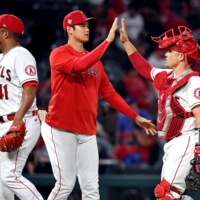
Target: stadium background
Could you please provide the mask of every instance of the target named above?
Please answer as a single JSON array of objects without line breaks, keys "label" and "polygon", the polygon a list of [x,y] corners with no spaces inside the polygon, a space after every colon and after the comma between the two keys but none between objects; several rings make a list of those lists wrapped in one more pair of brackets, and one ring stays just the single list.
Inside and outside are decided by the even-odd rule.
[{"label": "stadium background", "polygon": [[[25,25],[25,33],[22,38],[21,45],[27,48],[36,58],[40,84],[38,87],[37,100],[39,109],[47,109],[49,99],[51,95],[50,86],[50,74],[48,57],[50,53],[55,47],[66,43],[66,39],[63,34],[62,25],[62,21],[65,15],[70,11],[78,9],[83,10],[88,17],[93,16],[97,17],[96,23],[90,23],[90,41],[84,46],[89,52],[105,39],[115,16],[121,17],[124,16],[128,24],[127,29],[132,43],[136,46],[138,50],[153,66],[160,68],[165,68],[165,63],[164,52],[158,49],[151,40],[150,36],[158,36],[166,30],[173,28],[177,31],[177,25],[188,26],[192,30],[196,40],[200,42],[200,0],[194,0],[95,0],[0,0],[0,14],[8,13],[13,14],[21,18]],[[99,170],[100,176],[100,188],[101,200],[115,199],[116,200],[154,200],[153,189],[160,179],[160,174],[162,163],[163,148],[164,142],[155,137],[148,137],[132,122],[127,122],[128,119],[116,111],[107,103],[103,100],[99,99],[97,139],[99,148],[100,166]],[[110,80],[117,91],[132,107],[146,117],[152,119],[155,123],[156,117],[156,108],[157,94],[152,85],[137,74],[127,58],[126,54],[120,44],[117,32],[116,38],[101,60],[103,63]],[[42,138],[40,138],[29,158],[23,172],[26,177],[31,180],[46,199],[54,185],[55,181],[52,175],[51,168],[46,150]],[[119,152],[120,147],[128,142],[132,142],[132,151],[127,152],[126,158],[120,157]],[[81,200],[80,189],[77,183],[72,194],[70,196],[69,200]],[[199,199],[200,192],[191,194],[195,200]],[[194,63],[193,69],[200,71],[199,63]],[[143,141],[149,141],[148,144]]]}]

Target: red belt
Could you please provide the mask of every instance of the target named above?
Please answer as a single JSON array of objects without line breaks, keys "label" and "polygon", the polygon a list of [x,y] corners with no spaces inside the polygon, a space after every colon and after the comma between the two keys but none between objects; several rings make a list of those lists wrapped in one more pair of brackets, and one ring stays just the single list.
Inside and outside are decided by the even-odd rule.
[{"label": "red belt", "polygon": [[[0,123],[3,123],[7,121],[13,121],[15,116],[15,114],[16,113],[4,116],[0,116]],[[32,116],[34,116],[38,115],[38,111],[36,110],[32,111],[30,111],[30,113],[25,114],[25,117]],[[5,120],[6,117],[7,120]]]},{"label": "red belt", "polygon": [[186,113],[177,114],[173,113],[173,117],[176,118],[185,118],[183,119],[189,118],[194,116],[193,112],[184,112]]}]

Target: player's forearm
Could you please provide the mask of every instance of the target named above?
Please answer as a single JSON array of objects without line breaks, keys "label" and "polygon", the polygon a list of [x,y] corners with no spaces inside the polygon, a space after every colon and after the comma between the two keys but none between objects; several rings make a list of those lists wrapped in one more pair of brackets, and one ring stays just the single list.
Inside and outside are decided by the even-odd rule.
[{"label": "player's forearm", "polygon": [[36,86],[31,86],[24,88],[22,95],[21,105],[19,109],[16,113],[15,116],[14,121],[22,120],[27,111],[29,110],[33,103],[36,93]]},{"label": "player's forearm", "polygon": [[128,42],[124,42],[123,44],[128,56],[132,54],[138,50],[132,45],[130,41],[126,41]]},{"label": "player's forearm", "polygon": [[106,39],[104,42],[103,42],[97,47],[92,51],[79,59],[77,59],[77,60],[74,64],[73,68],[73,72],[78,73],[78,72],[82,72],[90,68],[101,59],[101,58],[106,51],[110,44]]},{"label": "player's forearm", "polygon": [[113,95],[106,98],[105,98],[109,104],[113,106],[115,109],[132,119],[135,120],[135,119],[138,115],[124,100],[118,93],[114,93]]}]

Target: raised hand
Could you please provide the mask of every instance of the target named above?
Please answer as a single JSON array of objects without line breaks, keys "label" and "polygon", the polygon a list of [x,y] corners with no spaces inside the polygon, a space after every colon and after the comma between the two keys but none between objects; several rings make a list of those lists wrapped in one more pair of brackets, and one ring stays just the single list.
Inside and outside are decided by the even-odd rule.
[{"label": "raised hand", "polygon": [[121,20],[121,27],[119,31],[120,35],[120,39],[124,46],[125,50],[128,55],[130,55],[136,51],[138,50],[131,44],[131,43],[128,37],[128,36],[125,25],[125,20],[123,17]]},{"label": "raised hand", "polygon": [[156,127],[152,122],[151,124],[151,120],[148,120],[138,115],[135,120],[135,121],[140,127],[144,128],[146,132],[149,136],[149,134],[155,135],[153,134],[157,133]]},{"label": "raised hand", "polygon": [[110,44],[113,40],[114,40],[117,28],[118,28],[118,24],[117,26],[118,22],[118,18],[115,18],[115,19],[110,30],[108,35],[106,39]]},{"label": "raised hand", "polygon": [[121,27],[119,33],[120,31],[120,39],[122,43],[129,42],[129,40],[126,29],[125,24],[125,20],[123,17],[121,20]]}]

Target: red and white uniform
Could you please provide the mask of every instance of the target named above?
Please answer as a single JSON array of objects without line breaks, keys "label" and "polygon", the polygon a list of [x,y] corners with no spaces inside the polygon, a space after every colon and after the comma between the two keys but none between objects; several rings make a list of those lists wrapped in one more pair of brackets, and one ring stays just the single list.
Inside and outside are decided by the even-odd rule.
[{"label": "red and white uniform", "polygon": [[[101,97],[105,98],[115,93],[115,91],[108,78],[106,74],[100,61],[86,71],[75,74],[72,73],[73,65],[77,58],[84,56],[88,52],[80,53],[78,52],[68,45],[65,45],[58,48],[53,51],[50,57],[50,61],[52,69],[52,98],[49,104],[49,112],[46,118],[46,123],[56,128],[59,128],[73,132],[92,135],[96,134],[96,123],[98,100],[98,93]],[[64,60],[62,63],[58,62]],[[66,100],[63,102],[63,98]],[[61,102],[65,104],[59,103]]]},{"label": "red and white uniform", "polygon": [[[27,49],[19,46],[12,49],[4,55],[0,53],[0,122],[0,136],[6,133],[9,129],[13,122],[8,115],[16,113],[20,108],[23,89],[24,84],[28,84],[31,82],[37,83],[38,81],[36,65],[36,61]],[[24,121],[26,126],[26,134],[25,139],[20,149],[15,152],[10,153],[4,152],[0,152],[0,200],[14,200],[14,193],[20,200],[42,200],[43,198],[36,189],[34,185],[22,176],[22,171],[27,159],[29,154],[32,150],[36,143],[39,137],[40,133],[40,124],[37,113],[36,98],[31,107],[24,117]]]},{"label": "red and white uniform", "polygon": [[[173,131],[171,137],[164,146],[164,150],[165,154],[163,158],[163,165],[161,179],[165,179],[172,185],[178,189],[183,193],[185,189],[185,182],[184,180],[190,169],[191,168],[190,161],[193,156],[194,149],[195,145],[195,136],[194,131],[195,123],[195,117],[193,116],[183,119],[184,118],[179,118],[182,122],[178,121],[173,125],[173,115],[172,100],[172,96],[169,95],[166,99],[164,108],[158,110],[158,136],[162,138],[168,139],[166,133],[170,124],[174,126],[173,127],[175,131],[176,125],[179,126],[179,134],[178,135]],[[186,84],[176,90],[173,95],[176,99],[182,108],[184,108],[185,112],[188,113],[192,112],[193,107],[200,104],[200,76],[192,76]],[[163,70],[153,68],[151,72],[151,76],[153,80],[155,85],[159,83],[160,87],[164,81]],[[168,79],[172,79],[171,84],[166,90],[173,86],[179,81],[184,79],[184,75],[189,74],[193,70],[189,70],[180,77],[176,79],[173,79],[173,74],[171,70],[164,70],[169,74]],[[167,92],[159,94],[159,105]],[[162,125],[159,128],[159,124],[164,124]],[[160,72],[161,76],[158,76]],[[165,113],[165,115],[162,114]]]},{"label": "red and white uniform", "polygon": [[[173,73],[169,72],[170,70],[167,71],[169,75],[167,75],[167,81],[166,78],[166,73],[159,73],[160,70],[156,69],[152,69],[152,78],[154,81],[154,86],[161,91],[159,91],[158,105],[159,103],[158,114],[158,119],[157,123],[158,129],[158,134],[160,138],[171,139],[177,136],[175,131],[179,131],[179,134],[184,135],[193,134],[194,130],[194,126],[195,118],[192,113],[192,108],[195,106],[200,104],[200,87],[198,87],[200,79],[198,73],[193,72],[192,70],[189,70],[176,79],[173,78]],[[176,106],[180,104],[180,109],[174,108],[173,100],[176,99]],[[183,110],[182,115],[183,113],[188,114],[189,112],[189,116],[184,118],[183,115],[181,118],[181,109]],[[165,134],[169,131],[170,122],[173,127],[173,131],[170,129],[170,135]],[[168,81],[170,84],[161,85]],[[181,120],[174,120],[173,117],[179,119]],[[179,123],[177,124],[173,125],[172,122]],[[181,81],[185,85],[179,84]],[[180,117],[176,117],[177,114]],[[173,90],[170,92],[171,88]]]},{"label": "red and white uniform", "polygon": [[101,97],[106,98],[116,93],[107,76],[100,61],[97,62],[87,70],[76,74],[72,73],[73,66],[77,59],[85,56],[88,52],[84,51],[84,53],[78,52],[68,45],[65,45],[54,49],[50,56],[52,87],[52,97],[49,104],[49,111],[44,122],[42,124],[41,132],[45,142],[53,169],[55,177],[57,181],[55,186],[47,200],[56,200],[67,199],[67,198],[73,189],[77,174],[81,187],[83,200],[99,200],[98,169],[99,162],[98,159],[98,153],[96,137],[96,121],[98,101],[98,93]]},{"label": "red and white uniform", "polygon": [[[22,47],[16,47],[12,49],[11,49],[6,55],[0,54],[0,76],[1,80],[0,91],[1,91],[0,96],[1,102],[0,106],[0,110],[1,116],[7,115],[15,112],[18,111],[21,101],[23,88],[23,84],[27,82],[34,81],[38,82],[36,64],[35,60],[28,50]],[[34,101],[29,111],[37,110],[36,103],[36,99],[34,99]]]},{"label": "red and white uniform", "polygon": [[[144,76],[148,80],[154,82],[154,87],[159,90],[158,103],[158,117],[157,121],[158,133],[159,137],[165,139],[166,143],[164,146],[164,152],[162,172],[161,176],[161,180],[165,180],[169,183],[170,189],[174,187],[182,194],[185,190],[186,187],[185,182],[185,178],[188,174],[191,167],[190,162],[194,155],[195,141],[195,135],[194,131],[195,125],[195,118],[192,113],[193,106],[200,105],[200,77],[194,72],[190,69],[177,78],[175,80],[173,73],[171,69],[160,69],[154,68],[147,63],[141,56],[137,51],[129,56],[130,60],[139,73]],[[181,196],[177,196],[177,192],[171,191],[175,198],[179,198]],[[187,115],[184,117],[177,118],[179,114]],[[194,73],[194,76],[190,75]],[[179,113],[180,109],[182,111]]]}]

